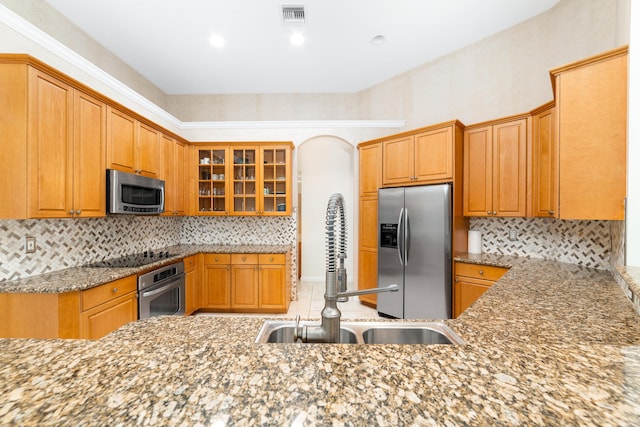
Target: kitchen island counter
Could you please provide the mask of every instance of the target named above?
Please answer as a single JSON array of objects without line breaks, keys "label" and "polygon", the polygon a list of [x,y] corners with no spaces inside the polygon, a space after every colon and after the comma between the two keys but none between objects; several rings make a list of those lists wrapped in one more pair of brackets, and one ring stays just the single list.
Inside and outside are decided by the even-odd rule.
[{"label": "kitchen island counter", "polygon": [[460,318],[446,322],[468,343],[464,345],[391,345],[253,344],[264,318],[253,317],[158,317],[132,323],[97,341],[0,339],[0,423],[4,424],[173,425],[397,425],[634,425],[640,417],[640,319],[609,273],[550,261],[527,260],[518,263]]}]

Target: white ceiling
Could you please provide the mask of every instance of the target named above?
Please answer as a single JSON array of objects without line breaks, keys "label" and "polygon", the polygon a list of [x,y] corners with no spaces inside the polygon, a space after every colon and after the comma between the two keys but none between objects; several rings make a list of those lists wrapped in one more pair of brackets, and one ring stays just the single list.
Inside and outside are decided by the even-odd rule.
[{"label": "white ceiling", "polygon": [[[539,14],[554,6],[558,0],[266,0],[47,0],[51,5],[112,52],[168,94],[275,93],[351,93],[365,89],[410,69],[480,40]],[[304,5],[307,22],[303,25],[284,25],[281,15],[281,5]],[[296,30],[305,36],[305,44],[299,48],[290,44],[289,37]],[[225,40],[224,48],[215,48],[208,42],[212,34],[220,34]],[[384,35],[387,41],[378,47],[369,42],[375,35]]]}]

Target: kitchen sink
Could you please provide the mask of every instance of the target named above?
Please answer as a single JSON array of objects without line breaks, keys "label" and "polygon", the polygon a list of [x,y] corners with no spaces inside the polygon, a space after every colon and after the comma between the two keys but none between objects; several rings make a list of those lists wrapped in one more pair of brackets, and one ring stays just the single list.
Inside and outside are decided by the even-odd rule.
[{"label": "kitchen sink", "polygon": [[[466,344],[451,328],[441,322],[352,322],[346,321],[341,323],[340,344],[420,344],[424,345],[443,344]],[[255,341],[257,343],[293,343],[295,321],[287,321],[267,320],[263,325]],[[317,322],[302,321],[299,326],[310,325],[317,325]]]}]

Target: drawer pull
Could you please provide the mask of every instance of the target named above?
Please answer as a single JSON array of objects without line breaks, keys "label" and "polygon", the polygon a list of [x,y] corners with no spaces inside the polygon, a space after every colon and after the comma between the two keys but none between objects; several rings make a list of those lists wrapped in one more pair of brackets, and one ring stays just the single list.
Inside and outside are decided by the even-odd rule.
[{"label": "drawer pull", "polygon": [[241,258],[243,262],[246,261],[246,257],[244,256]]},{"label": "drawer pull", "polygon": [[114,294],[118,292],[118,288],[116,287],[115,286],[112,290],[112,291]]},{"label": "drawer pull", "polygon": [[273,262],[274,258],[272,257],[270,257],[269,260],[271,262]]},{"label": "drawer pull", "polygon": [[219,261],[219,257],[215,257],[215,261],[218,262]]},{"label": "drawer pull", "polygon": [[484,274],[484,272],[481,268],[481,270],[479,270],[479,274],[482,275]]}]

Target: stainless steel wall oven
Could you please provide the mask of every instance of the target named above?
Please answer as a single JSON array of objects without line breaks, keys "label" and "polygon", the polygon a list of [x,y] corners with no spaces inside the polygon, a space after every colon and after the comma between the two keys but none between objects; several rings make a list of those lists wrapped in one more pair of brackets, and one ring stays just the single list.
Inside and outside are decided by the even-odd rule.
[{"label": "stainless steel wall oven", "polygon": [[184,315],[185,311],[185,281],[184,266],[183,262],[176,263],[164,266],[139,276],[138,281],[138,300],[139,318],[143,319],[155,316],[166,315]]}]

